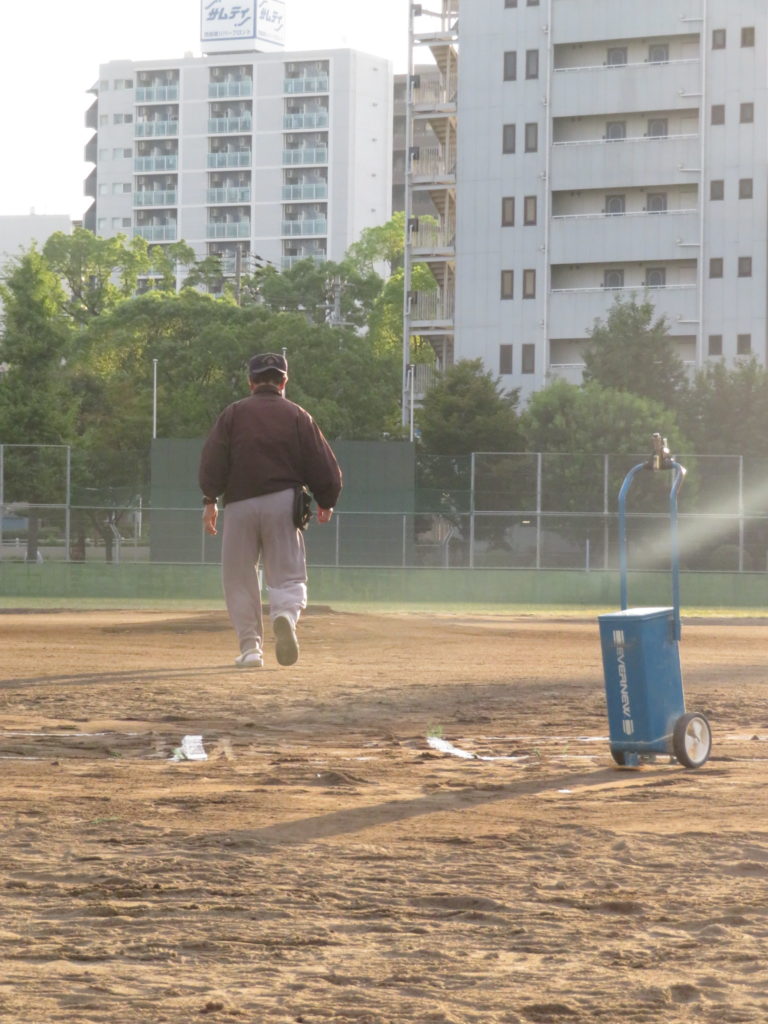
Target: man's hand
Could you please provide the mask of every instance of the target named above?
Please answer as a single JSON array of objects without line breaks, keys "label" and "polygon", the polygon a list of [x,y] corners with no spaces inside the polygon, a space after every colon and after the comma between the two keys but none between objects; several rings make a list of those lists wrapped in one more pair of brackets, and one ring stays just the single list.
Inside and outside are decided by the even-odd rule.
[{"label": "man's hand", "polygon": [[217,522],[218,510],[216,504],[206,504],[203,509],[203,523],[206,532],[211,535],[217,535],[216,522]]},{"label": "man's hand", "polygon": [[331,520],[333,513],[333,509],[323,509],[318,506],[317,511],[317,519],[319,523],[327,523]]}]

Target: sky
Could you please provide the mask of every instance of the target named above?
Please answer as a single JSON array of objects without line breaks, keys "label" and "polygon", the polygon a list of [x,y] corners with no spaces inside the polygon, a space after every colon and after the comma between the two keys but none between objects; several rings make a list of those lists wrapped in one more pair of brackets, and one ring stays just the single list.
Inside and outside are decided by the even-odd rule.
[{"label": "sky", "polygon": [[[200,56],[200,0],[35,0],[29,3],[0,0],[0,123],[2,127],[2,154],[0,158],[0,215],[61,214],[80,219],[91,200],[83,195],[83,183],[92,166],[83,161],[83,149],[94,130],[84,128],[84,117],[94,98],[88,91],[98,79],[99,64],[118,59],[145,60],[182,57],[188,52]],[[370,0],[286,0],[286,49],[297,50],[350,47],[391,60],[396,74],[407,70],[408,0],[392,0],[387,4],[377,4]]]}]

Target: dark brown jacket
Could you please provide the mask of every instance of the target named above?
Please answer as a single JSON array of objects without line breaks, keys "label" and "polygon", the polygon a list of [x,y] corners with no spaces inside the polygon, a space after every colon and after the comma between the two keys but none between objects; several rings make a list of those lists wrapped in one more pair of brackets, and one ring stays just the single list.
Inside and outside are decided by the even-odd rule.
[{"label": "dark brown jacket", "polygon": [[221,413],[205,441],[199,467],[199,483],[204,496],[222,497],[225,504],[279,491],[303,484],[307,485],[320,508],[333,509],[340,494],[342,482],[341,472],[331,447],[309,413],[283,396],[277,387],[270,386],[261,388],[250,396],[230,405]]}]

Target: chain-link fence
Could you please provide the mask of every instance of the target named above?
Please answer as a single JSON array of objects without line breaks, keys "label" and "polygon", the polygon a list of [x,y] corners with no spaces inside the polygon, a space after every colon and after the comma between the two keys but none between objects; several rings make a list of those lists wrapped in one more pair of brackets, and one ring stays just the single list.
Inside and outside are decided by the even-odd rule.
[{"label": "chain-link fence", "polygon": [[[647,456],[552,453],[477,453],[459,457],[417,456],[412,492],[403,499],[403,511],[382,510],[374,496],[369,509],[357,494],[353,512],[345,509],[344,497],[330,525],[311,524],[307,534],[309,564],[339,566],[470,567],[606,570],[617,566],[617,492],[627,471]],[[185,496],[171,505],[154,504],[149,453],[76,452],[65,447],[0,445],[0,556],[1,560],[208,563],[220,560],[220,537],[209,537],[202,529],[199,498],[193,479],[185,480]],[[677,456],[689,471],[679,499],[679,542],[682,568],[690,570],[768,572],[768,458],[736,456]],[[649,471],[638,476],[626,503],[630,566],[639,569],[657,569],[669,566],[668,499],[670,473]]]}]

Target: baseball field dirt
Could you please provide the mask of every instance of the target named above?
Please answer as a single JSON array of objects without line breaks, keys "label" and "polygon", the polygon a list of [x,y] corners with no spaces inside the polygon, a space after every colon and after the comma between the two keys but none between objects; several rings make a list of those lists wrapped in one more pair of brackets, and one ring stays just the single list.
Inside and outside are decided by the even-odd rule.
[{"label": "baseball field dirt", "polygon": [[[197,1021],[282,1024],[592,1024],[764,1024],[768,1019],[768,625],[759,621],[684,621],[681,651],[687,706],[710,716],[714,737],[712,758],[696,771],[662,760],[635,770],[618,769],[609,755],[597,622],[485,614],[346,613],[316,607],[300,623],[301,661],[280,669],[268,644],[264,669],[238,672],[232,634],[223,612],[6,612],[0,616],[0,820],[0,1019],[7,1024],[153,1024]],[[184,736],[202,736],[207,761],[171,760]],[[426,737],[441,737],[459,752],[435,750]]]}]

